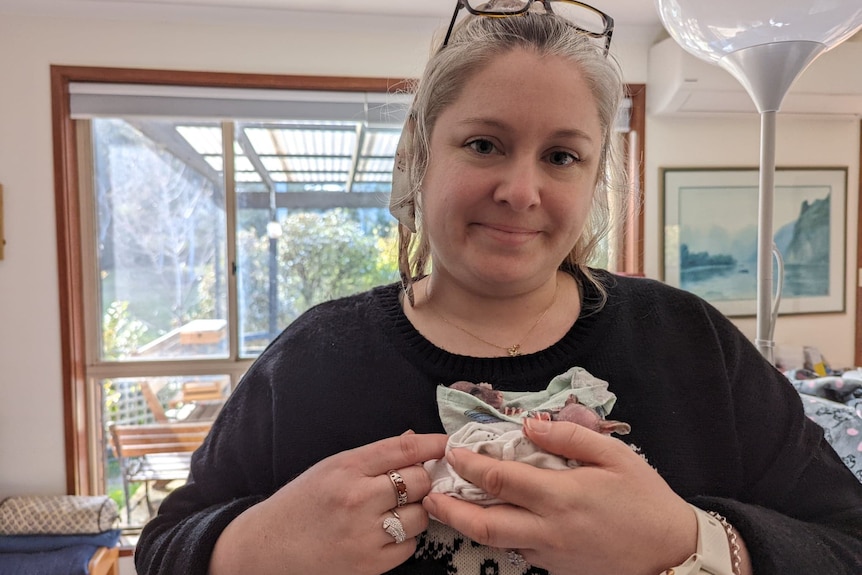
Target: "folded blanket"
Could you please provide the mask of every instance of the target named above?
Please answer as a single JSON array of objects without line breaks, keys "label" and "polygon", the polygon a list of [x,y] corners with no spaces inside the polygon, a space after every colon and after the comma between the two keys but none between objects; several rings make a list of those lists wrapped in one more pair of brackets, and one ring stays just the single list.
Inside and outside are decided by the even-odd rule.
[{"label": "folded blanket", "polygon": [[0,574],[19,575],[87,575],[89,564],[98,547],[91,545],[78,545],[50,551],[31,553],[0,553]]},{"label": "folded blanket", "polygon": [[107,496],[83,496],[60,495],[56,496],[31,496],[9,497],[0,502],[0,535],[65,534],[98,534],[112,529],[119,516],[117,504]]},{"label": "folded blanket", "polygon": [[[545,469],[564,470],[577,467],[578,463],[544,451],[531,442],[523,433],[520,425],[508,422],[486,423],[470,422],[451,435],[447,443],[446,451],[456,448],[463,448],[504,461],[518,461]],[[423,465],[431,478],[432,486],[431,491],[435,493],[444,493],[459,499],[470,501],[486,506],[501,504],[506,501],[492,496],[480,488],[460,477],[449,464],[446,459],[428,461]]]},{"label": "folded blanket", "polygon": [[29,553],[50,551],[78,545],[86,545],[98,547],[115,547],[120,539],[121,530],[117,529],[97,534],[67,535],[20,535],[0,536],[0,553]]},{"label": "folded blanket", "polygon": [[[549,420],[571,411],[562,411],[584,407],[597,422],[602,422],[615,403],[617,397],[608,390],[608,383],[593,376],[583,368],[574,367],[553,378],[545,390],[536,392],[506,392],[495,390],[488,382],[472,383],[463,381],[447,386],[437,386],[438,411],[445,430],[449,435],[446,451],[463,448],[504,461],[516,461],[547,469],[563,470],[577,467],[578,463],[540,449],[522,433],[523,419],[531,417]],[[426,461],[424,466],[432,481],[432,492],[445,494],[485,506],[496,505],[504,502],[460,477],[445,459]],[[605,422],[611,425],[607,432],[628,433],[629,426],[621,422]]]}]

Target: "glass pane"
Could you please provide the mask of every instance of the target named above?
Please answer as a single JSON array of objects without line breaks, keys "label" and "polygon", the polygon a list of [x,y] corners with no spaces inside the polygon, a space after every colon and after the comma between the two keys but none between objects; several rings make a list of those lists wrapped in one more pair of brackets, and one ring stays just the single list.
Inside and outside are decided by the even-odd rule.
[{"label": "glass pane", "polygon": [[240,354],[244,357],[256,356],[281,330],[308,308],[326,300],[356,293],[397,279],[396,224],[386,208],[391,182],[391,172],[400,126],[367,126],[362,122],[301,122],[237,123],[236,147],[243,152],[236,157],[238,296]]},{"label": "glass pane", "polygon": [[240,321],[240,349],[243,356],[256,355],[285,327],[308,308],[327,300],[360,292],[372,287],[397,280],[396,226],[387,210],[382,208],[334,208],[321,210],[279,209],[272,225],[268,210],[239,210],[238,249],[238,282]]},{"label": "glass pane", "polygon": [[202,441],[230,392],[230,378],[225,375],[214,376],[131,378],[104,379],[100,382],[103,401],[103,464],[104,492],[116,501],[121,511],[121,527],[140,527],[151,518],[166,495],[186,481],[191,453]]},{"label": "glass pane", "polygon": [[117,361],[228,356],[225,209],[222,168],[221,128],[218,124],[112,119],[93,120],[96,198],[97,257],[100,287],[101,331],[101,359]]}]

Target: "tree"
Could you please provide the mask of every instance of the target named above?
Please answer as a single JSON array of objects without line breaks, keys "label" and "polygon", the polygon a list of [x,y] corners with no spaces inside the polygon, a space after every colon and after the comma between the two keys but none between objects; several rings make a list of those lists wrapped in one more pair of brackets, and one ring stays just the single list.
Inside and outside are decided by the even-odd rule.
[{"label": "tree", "polygon": [[156,337],[197,317],[214,317],[219,302],[201,300],[199,286],[202,275],[212,272],[221,248],[217,232],[224,227],[224,210],[216,201],[218,194],[214,184],[171,153],[161,148],[123,121],[95,121],[100,265],[106,301],[127,300],[132,313],[152,327],[152,337]]},{"label": "tree", "polygon": [[[102,322],[102,352],[105,360],[116,360],[131,356],[143,341],[148,327],[141,322],[130,317],[128,309],[130,304],[125,301],[114,301],[109,305]],[[118,389],[113,378],[102,380],[103,403],[106,415],[106,421],[115,421],[122,395]]]},{"label": "tree", "polygon": [[[353,294],[393,280],[397,277],[396,257],[393,250],[380,248],[387,245],[394,246],[394,228],[365,230],[347,208],[319,212],[306,211],[292,213],[281,221],[282,234],[278,241],[278,322],[284,327],[309,308],[324,301]],[[240,304],[244,333],[266,332],[269,307],[268,298],[269,269],[267,259],[269,238],[248,228],[238,233]]]}]

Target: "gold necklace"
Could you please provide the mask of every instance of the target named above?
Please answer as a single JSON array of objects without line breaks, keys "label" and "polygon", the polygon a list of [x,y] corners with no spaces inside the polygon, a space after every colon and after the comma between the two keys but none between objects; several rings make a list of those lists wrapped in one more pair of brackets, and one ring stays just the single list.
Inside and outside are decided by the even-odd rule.
[{"label": "gold necklace", "polygon": [[[556,302],[559,282],[555,284],[554,296],[551,303],[539,316],[527,332],[521,337],[519,342],[511,346],[501,346],[485,339],[471,332],[459,325],[449,320],[432,307],[428,307],[432,312],[445,323],[457,329],[471,337],[485,344],[504,351],[511,357],[521,356],[521,346],[532,332],[541,322]],[[430,296],[428,286],[430,283],[430,275],[424,285],[424,292],[426,303],[430,303]]]}]

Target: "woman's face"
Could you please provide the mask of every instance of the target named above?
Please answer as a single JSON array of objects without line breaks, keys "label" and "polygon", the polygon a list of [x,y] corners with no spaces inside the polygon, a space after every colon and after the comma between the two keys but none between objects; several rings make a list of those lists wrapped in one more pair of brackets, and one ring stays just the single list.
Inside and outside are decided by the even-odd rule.
[{"label": "woman's face", "polygon": [[431,245],[434,275],[489,293],[504,294],[523,293],[549,280],[576,242],[585,224],[594,193],[601,150],[601,129],[596,103],[577,66],[561,57],[543,57],[519,48],[496,59],[467,81],[459,97],[440,114],[431,135],[429,161],[422,188],[423,222]]}]

